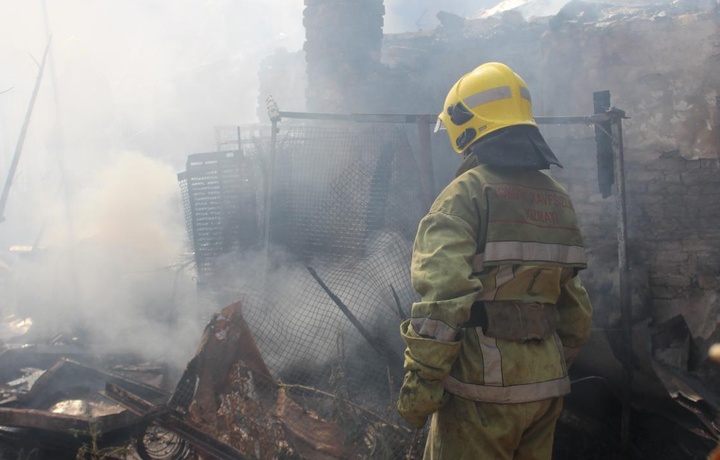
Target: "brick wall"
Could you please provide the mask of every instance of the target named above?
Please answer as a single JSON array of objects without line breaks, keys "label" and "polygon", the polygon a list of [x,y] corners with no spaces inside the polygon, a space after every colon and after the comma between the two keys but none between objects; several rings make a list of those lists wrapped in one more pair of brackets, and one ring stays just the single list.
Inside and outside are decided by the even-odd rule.
[{"label": "brick wall", "polygon": [[[684,317],[700,347],[718,339],[718,306],[717,294],[720,284],[720,161],[716,159],[685,159],[676,151],[652,155],[631,146],[626,149],[626,177],[628,245],[629,262],[632,269],[643,273],[643,278],[634,278],[632,287],[647,293],[647,305],[640,299],[634,299],[635,317],[639,318],[646,314],[656,322],[661,322],[681,313]],[[589,288],[596,293],[597,320],[611,322],[618,319],[618,315],[604,310],[615,309],[616,284],[610,292],[594,284],[608,282],[609,277],[617,276],[613,266],[616,262],[617,221],[616,196],[603,198],[597,190],[596,167],[594,153],[594,139],[553,139],[549,141],[563,162],[566,169],[553,171],[553,176],[566,184],[575,204],[590,254],[591,267],[588,271]]]}]

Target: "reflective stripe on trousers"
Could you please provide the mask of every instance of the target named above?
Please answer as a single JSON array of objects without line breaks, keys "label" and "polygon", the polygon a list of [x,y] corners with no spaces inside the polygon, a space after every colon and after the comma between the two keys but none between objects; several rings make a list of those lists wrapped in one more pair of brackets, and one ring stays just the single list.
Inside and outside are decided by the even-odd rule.
[{"label": "reflective stripe on trousers", "polygon": [[496,403],[522,403],[542,400],[562,396],[570,392],[570,382],[564,360],[564,352],[559,337],[554,333],[554,339],[560,355],[563,359],[563,376],[556,379],[517,385],[504,385],[501,351],[497,348],[497,340],[486,336],[482,332],[481,328],[475,328],[480,339],[480,345],[483,362],[483,384],[476,384],[463,382],[451,375],[445,378],[444,385],[448,392],[469,400]]}]

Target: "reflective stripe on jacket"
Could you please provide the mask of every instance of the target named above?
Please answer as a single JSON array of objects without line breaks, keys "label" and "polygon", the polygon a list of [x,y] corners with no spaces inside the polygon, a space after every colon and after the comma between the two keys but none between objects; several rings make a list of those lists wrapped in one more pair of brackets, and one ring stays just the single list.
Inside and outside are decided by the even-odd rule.
[{"label": "reflective stripe on jacket", "polygon": [[[439,196],[419,226],[414,246],[411,273],[413,285],[422,299],[413,305],[411,325],[414,333],[422,337],[444,342],[461,340],[462,344],[457,354],[441,365],[446,390],[465,398],[480,401],[503,403],[529,402],[560,396],[570,391],[567,370],[568,353],[576,353],[589,336],[592,308],[576,271],[586,267],[582,238],[571,201],[563,187],[545,173],[533,170],[491,168],[466,161],[458,176]],[[480,328],[459,328],[469,319],[472,303],[479,300],[507,300],[556,304],[560,316],[556,334],[544,340],[524,343],[486,337]]]}]

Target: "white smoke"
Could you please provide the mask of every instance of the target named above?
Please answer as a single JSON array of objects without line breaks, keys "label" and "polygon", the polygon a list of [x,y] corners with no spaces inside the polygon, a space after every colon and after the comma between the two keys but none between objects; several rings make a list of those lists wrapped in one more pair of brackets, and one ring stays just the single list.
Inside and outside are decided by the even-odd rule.
[{"label": "white smoke", "polygon": [[[300,50],[303,41],[302,0],[211,0],[181,0],[170,2],[155,0],[29,0],[0,3],[0,185],[4,185],[39,69],[38,65],[50,35],[50,52],[20,160],[0,227],[0,285],[3,289],[0,313],[10,310],[20,318],[33,318],[31,332],[39,339],[55,331],[125,350],[171,355],[183,362],[194,352],[203,324],[197,321],[192,262],[187,256],[177,176],[189,154],[215,150],[215,126],[257,123],[258,63],[277,49]],[[35,248],[30,252],[9,252],[12,246]]]},{"label": "white smoke", "polygon": [[0,17],[0,116],[0,180],[4,183],[38,72],[38,66],[50,34],[53,42],[5,215],[7,219],[0,227],[0,250],[14,244],[31,244],[46,218],[46,208],[65,198],[73,201],[77,188],[120,150],[135,150],[163,160],[180,171],[188,154],[215,150],[215,126],[257,123],[259,61],[277,49],[300,50],[303,42],[302,0],[249,0],[241,3],[228,0],[181,0],[173,2],[154,0],[29,0],[3,2]]},{"label": "white smoke", "polygon": [[93,181],[78,193],[78,202],[72,209],[75,225],[74,239],[62,226],[48,225],[42,244],[12,264],[9,286],[14,302],[12,306],[16,315],[33,319],[33,337],[39,340],[61,333],[69,340],[79,336],[81,343],[101,346],[110,351],[139,353],[180,363],[192,355],[202,330],[195,312],[192,275],[181,255],[187,250],[176,176],[169,166],[136,153],[123,153],[99,171]]}]

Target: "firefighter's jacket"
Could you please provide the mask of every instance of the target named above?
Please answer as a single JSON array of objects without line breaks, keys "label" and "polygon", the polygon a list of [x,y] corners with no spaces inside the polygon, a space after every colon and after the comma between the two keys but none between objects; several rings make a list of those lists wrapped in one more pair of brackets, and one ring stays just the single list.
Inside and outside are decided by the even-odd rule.
[{"label": "firefighter's jacket", "polygon": [[[401,333],[406,342],[405,361],[406,377],[398,405],[401,413],[420,427],[426,416],[442,406],[444,390],[470,400],[498,403],[522,403],[562,396],[570,391],[567,367],[589,336],[593,310],[577,272],[586,267],[583,242],[572,203],[564,188],[542,171],[492,167],[478,163],[471,157],[464,162],[455,179],[441,193],[419,225],[414,246],[411,269],[412,284],[422,299],[413,305],[411,319],[402,324]],[[468,321],[473,303],[488,300],[556,304],[559,315],[556,332],[545,340],[524,342],[486,337],[480,327],[461,327]]]}]

